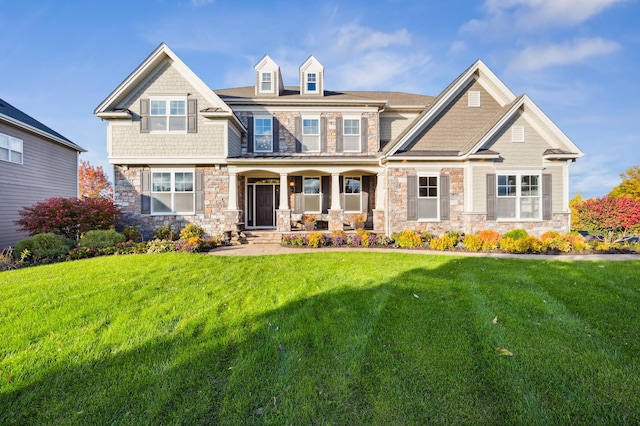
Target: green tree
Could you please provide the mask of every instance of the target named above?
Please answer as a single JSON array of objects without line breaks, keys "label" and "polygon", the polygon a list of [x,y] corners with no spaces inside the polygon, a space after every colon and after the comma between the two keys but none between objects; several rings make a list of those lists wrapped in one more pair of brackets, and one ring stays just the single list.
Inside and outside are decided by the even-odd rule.
[{"label": "green tree", "polygon": [[580,231],[586,229],[583,223],[576,207],[577,206],[582,203],[583,200],[581,194],[575,194],[573,198],[569,201],[569,205],[571,213],[571,231]]},{"label": "green tree", "polygon": [[640,199],[640,166],[636,165],[629,169],[624,173],[621,174],[622,182],[611,191],[609,195],[615,197],[630,197],[636,199]]}]

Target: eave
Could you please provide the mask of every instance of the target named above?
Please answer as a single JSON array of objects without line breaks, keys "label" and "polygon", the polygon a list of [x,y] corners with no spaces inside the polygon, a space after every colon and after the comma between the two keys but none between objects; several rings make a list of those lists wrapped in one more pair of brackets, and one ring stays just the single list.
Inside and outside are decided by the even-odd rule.
[{"label": "eave", "polygon": [[88,152],[79,146],[72,143],[35,127],[31,126],[13,118],[3,114],[0,114],[0,120],[6,122],[22,129],[38,135],[42,137],[72,149],[78,152]]},{"label": "eave", "polygon": [[232,165],[244,165],[248,164],[255,165],[281,165],[304,164],[312,164],[351,165],[365,165],[378,164],[378,158],[373,156],[359,157],[343,157],[315,156],[311,157],[291,156],[283,156],[281,157],[247,157],[227,158],[226,163]]}]

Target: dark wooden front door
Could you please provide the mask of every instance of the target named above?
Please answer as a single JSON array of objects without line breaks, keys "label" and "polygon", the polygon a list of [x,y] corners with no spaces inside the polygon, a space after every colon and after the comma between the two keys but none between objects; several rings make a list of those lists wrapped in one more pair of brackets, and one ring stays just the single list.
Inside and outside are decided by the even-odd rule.
[{"label": "dark wooden front door", "polygon": [[270,185],[256,185],[255,189],[256,191],[256,226],[261,227],[274,227],[274,186]]}]

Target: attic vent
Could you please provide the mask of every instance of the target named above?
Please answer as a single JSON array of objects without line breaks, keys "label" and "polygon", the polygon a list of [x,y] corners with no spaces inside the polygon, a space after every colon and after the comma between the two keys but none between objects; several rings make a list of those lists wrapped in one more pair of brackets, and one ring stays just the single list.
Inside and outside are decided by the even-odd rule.
[{"label": "attic vent", "polygon": [[512,142],[524,142],[525,140],[525,135],[524,126],[513,126],[512,129]]},{"label": "attic vent", "polygon": [[469,91],[468,94],[468,106],[471,107],[479,107],[481,106],[480,97],[480,91]]}]

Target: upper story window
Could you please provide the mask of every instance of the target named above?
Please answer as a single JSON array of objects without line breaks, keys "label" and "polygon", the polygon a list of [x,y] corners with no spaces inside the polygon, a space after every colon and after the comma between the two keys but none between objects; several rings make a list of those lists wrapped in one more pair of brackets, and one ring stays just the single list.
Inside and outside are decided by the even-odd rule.
[{"label": "upper story window", "polygon": [[417,208],[418,212],[418,219],[429,220],[437,220],[439,216],[438,210],[439,202],[438,179],[438,175],[433,175],[429,176],[418,176],[418,204]]},{"label": "upper story window", "polygon": [[360,152],[360,134],[361,136],[360,127],[360,118],[344,118],[343,123],[343,150],[346,152]]},{"label": "upper story window", "polygon": [[481,100],[480,91],[469,91],[468,94],[468,106],[471,107],[480,107],[481,105]]},{"label": "upper story window", "polygon": [[302,117],[302,152],[320,152],[320,133],[319,118],[306,118]]},{"label": "upper story window", "polygon": [[273,152],[273,146],[272,125],[273,121],[271,116],[265,117],[256,116],[258,117],[254,117],[254,152]]},{"label": "upper story window", "polygon": [[269,93],[273,93],[273,88],[272,73],[268,72],[262,72],[261,74],[260,89],[261,92]]},{"label": "upper story window", "polygon": [[194,201],[194,171],[153,171],[151,177],[152,187],[151,196],[152,200],[151,205],[151,214],[193,214],[195,206]]},{"label": "upper story window", "polygon": [[149,118],[150,130],[154,132],[186,132],[187,128],[187,122],[186,99],[150,99],[150,116]]},{"label": "upper story window", "polygon": [[23,164],[23,141],[14,137],[0,133],[0,160],[6,161],[18,164]]},{"label": "upper story window", "polygon": [[497,218],[502,219],[540,219],[541,205],[540,175],[529,175],[509,174],[509,175],[497,175]]},{"label": "upper story window", "polygon": [[307,73],[306,76],[306,85],[305,85],[307,94],[308,93],[314,93],[318,92],[317,75],[317,73]]}]

